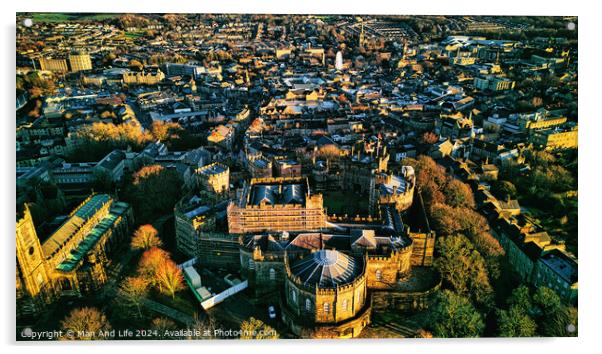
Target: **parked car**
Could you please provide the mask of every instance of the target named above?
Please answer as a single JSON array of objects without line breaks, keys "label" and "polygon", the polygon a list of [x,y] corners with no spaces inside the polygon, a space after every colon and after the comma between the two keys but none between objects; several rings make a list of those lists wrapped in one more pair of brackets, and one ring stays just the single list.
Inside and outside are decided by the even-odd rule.
[{"label": "parked car", "polygon": [[276,317],[276,312],[274,306],[269,306],[268,309],[269,318],[271,319],[275,319]]}]

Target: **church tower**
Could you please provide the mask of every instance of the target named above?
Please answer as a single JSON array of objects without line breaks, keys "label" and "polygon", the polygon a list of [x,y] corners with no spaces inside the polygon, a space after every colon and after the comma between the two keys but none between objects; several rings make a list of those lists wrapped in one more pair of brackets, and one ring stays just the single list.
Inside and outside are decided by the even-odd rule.
[{"label": "church tower", "polygon": [[45,259],[35,228],[28,205],[26,203],[22,218],[17,221],[16,226],[16,247],[17,269],[17,297],[32,298],[31,306],[35,307],[29,310],[34,313],[41,304],[46,302],[50,294],[46,293],[51,281],[50,275],[46,264]]}]

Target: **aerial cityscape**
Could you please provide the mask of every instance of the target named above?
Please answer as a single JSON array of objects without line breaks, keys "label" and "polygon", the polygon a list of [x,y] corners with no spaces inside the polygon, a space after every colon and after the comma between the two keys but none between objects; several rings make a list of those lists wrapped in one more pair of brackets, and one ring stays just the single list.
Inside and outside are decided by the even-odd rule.
[{"label": "aerial cityscape", "polygon": [[16,13],[16,341],[119,340],[548,337],[578,337],[578,114],[577,109],[578,17],[489,16],[46,13]]}]

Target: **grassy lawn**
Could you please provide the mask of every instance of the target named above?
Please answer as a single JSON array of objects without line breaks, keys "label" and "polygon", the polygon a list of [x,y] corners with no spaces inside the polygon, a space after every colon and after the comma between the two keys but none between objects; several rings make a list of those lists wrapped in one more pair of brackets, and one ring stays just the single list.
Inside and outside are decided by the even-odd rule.
[{"label": "grassy lawn", "polygon": [[121,14],[109,13],[92,13],[88,14],[84,13],[32,13],[31,17],[34,21],[45,22],[56,22],[79,21],[97,21],[119,17]]},{"label": "grassy lawn", "polygon": [[178,292],[177,291],[175,298],[172,299],[172,297],[168,295],[162,294],[157,291],[151,291],[150,299],[156,301],[166,306],[171,307],[181,312],[194,317],[200,310],[200,305],[197,299],[191,294],[190,289],[186,288]]},{"label": "grassy lawn", "polygon": [[329,215],[335,214],[338,215],[348,214],[349,216],[362,215],[368,215],[368,200],[367,196],[358,195],[358,194],[351,191],[327,191],[323,193],[324,199],[324,205],[327,209]]},{"label": "grassy lawn", "polygon": [[139,32],[125,32],[125,36],[126,38],[135,39],[144,36],[144,34]]}]

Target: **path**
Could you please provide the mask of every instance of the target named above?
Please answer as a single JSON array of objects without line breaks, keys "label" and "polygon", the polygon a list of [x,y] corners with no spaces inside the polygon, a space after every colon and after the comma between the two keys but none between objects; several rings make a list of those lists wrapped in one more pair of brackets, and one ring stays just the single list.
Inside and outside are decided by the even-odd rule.
[{"label": "path", "polygon": [[155,312],[159,313],[183,324],[190,326],[194,325],[196,322],[193,317],[179,311],[170,307],[149,299],[142,299],[141,302],[142,305]]},{"label": "path", "polygon": [[398,323],[386,321],[381,319],[373,319],[372,327],[376,329],[380,327],[385,329],[398,335],[405,338],[415,338],[417,331],[414,329]]}]

